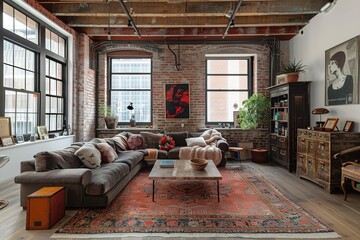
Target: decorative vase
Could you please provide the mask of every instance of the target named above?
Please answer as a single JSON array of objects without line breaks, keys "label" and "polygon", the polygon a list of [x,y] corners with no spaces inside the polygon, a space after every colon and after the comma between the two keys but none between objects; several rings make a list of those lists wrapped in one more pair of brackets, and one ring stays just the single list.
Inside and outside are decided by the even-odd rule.
[{"label": "decorative vase", "polygon": [[133,116],[130,120],[130,125],[131,127],[135,127],[136,125],[136,121],[134,117]]},{"label": "decorative vase", "polygon": [[118,118],[116,117],[106,117],[104,118],[107,129],[115,129],[118,123]]}]

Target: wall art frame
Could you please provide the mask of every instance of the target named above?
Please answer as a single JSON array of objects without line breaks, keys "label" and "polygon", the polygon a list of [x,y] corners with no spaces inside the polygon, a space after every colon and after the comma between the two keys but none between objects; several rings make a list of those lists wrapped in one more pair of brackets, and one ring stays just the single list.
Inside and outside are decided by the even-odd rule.
[{"label": "wall art frame", "polygon": [[178,118],[182,119],[185,118],[189,118],[190,116],[190,87],[188,83],[176,83],[174,84],[165,84],[165,110],[166,118],[172,118],[170,119]]},{"label": "wall art frame", "polygon": [[10,135],[12,135],[11,126],[11,118],[9,117],[0,117],[0,137],[12,136]]},{"label": "wall art frame", "polygon": [[0,137],[0,143],[2,147],[11,146],[11,145],[15,145],[15,142],[12,136],[2,136],[4,137]]},{"label": "wall art frame", "polygon": [[355,104],[359,104],[359,83],[360,65],[359,60],[360,50],[360,36],[356,36],[325,51],[325,105],[332,105]]},{"label": "wall art frame", "polygon": [[329,130],[333,131],[336,126],[338,121],[339,121],[339,118],[327,118],[326,122],[324,123],[323,128],[325,128],[325,130]]},{"label": "wall art frame", "polygon": [[43,126],[38,126],[37,129],[39,137],[42,140],[44,140],[49,138],[48,133],[47,127],[45,125]]},{"label": "wall art frame", "polygon": [[351,132],[354,124],[353,123],[355,122],[351,121],[346,121],[343,128],[343,131],[347,132]]}]

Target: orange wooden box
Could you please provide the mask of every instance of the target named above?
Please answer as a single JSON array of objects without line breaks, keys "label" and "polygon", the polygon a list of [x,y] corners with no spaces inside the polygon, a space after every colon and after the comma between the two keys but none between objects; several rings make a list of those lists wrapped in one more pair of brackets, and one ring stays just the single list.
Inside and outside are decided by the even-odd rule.
[{"label": "orange wooden box", "polygon": [[64,187],[44,187],[39,190],[31,194],[27,198],[27,204],[26,227],[27,230],[35,230],[48,229],[50,228],[65,215],[65,191]]}]

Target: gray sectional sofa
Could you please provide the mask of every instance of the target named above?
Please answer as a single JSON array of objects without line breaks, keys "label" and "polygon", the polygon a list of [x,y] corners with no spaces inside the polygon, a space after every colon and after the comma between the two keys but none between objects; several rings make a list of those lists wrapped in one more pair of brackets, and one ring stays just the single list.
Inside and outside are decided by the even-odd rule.
[{"label": "gray sectional sofa", "polygon": [[[143,149],[126,151],[117,151],[117,159],[110,163],[101,163],[101,167],[94,169],[85,168],[80,159],[74,153],[85,143],[75,143],[69,147],[62,150],[49,152],[46,151],[36,154],[34,160],[26,161],[21,162],[21,173],[15,177],[15,183],[21,184],[20,191],[20,203],[23,208],[26,208],[26,204],[27,196],[45,186],[64,186],[66,190],[66,208],[89,207],[106,207],[128,183],[147,163],[143,159],[147,154],[147,150]],[[174,149],[168,152],[159,150],[159,159],[166,158],[170,158],[174,159],[178,158],[179,150],[186,140],[181,138],[189,136],[181,133],[173,134],[179,145]],[[218,141],[218,145],[223,151],[227,151],[228,145],[225,139]],[[104,139],[109,145],[118,150],[116,144],[111,137]],[[90,142],[98,143],[99,139],[95,139]],[[226,164],[226,160],[221,162],[221,166]],[[131,133],[125,133],[128,137]],[[225,159],[225,153],[222,158]],[[41,162],[41,169],[39,172]]]}]

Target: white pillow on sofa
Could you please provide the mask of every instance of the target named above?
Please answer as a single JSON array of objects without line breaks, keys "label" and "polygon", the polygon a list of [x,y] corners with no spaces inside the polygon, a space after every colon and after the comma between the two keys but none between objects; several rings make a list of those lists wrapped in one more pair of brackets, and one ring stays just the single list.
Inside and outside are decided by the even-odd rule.
[{"label": "white pillow on sofa", "polygon": [[101,154],[100,152],[94,145],[90,144],[86,144],[83,146],[75,152],[75,155],[79,157],[79,158],[86,167],[93,169],[97,168],[101,166]]},{"label": "white pillow on sofa", "polygon": [[207,145],[203,137],[194,137],[192,138],[187,138],[185,139],[188,147],[198,146],[203,147],[205,147]]}]

